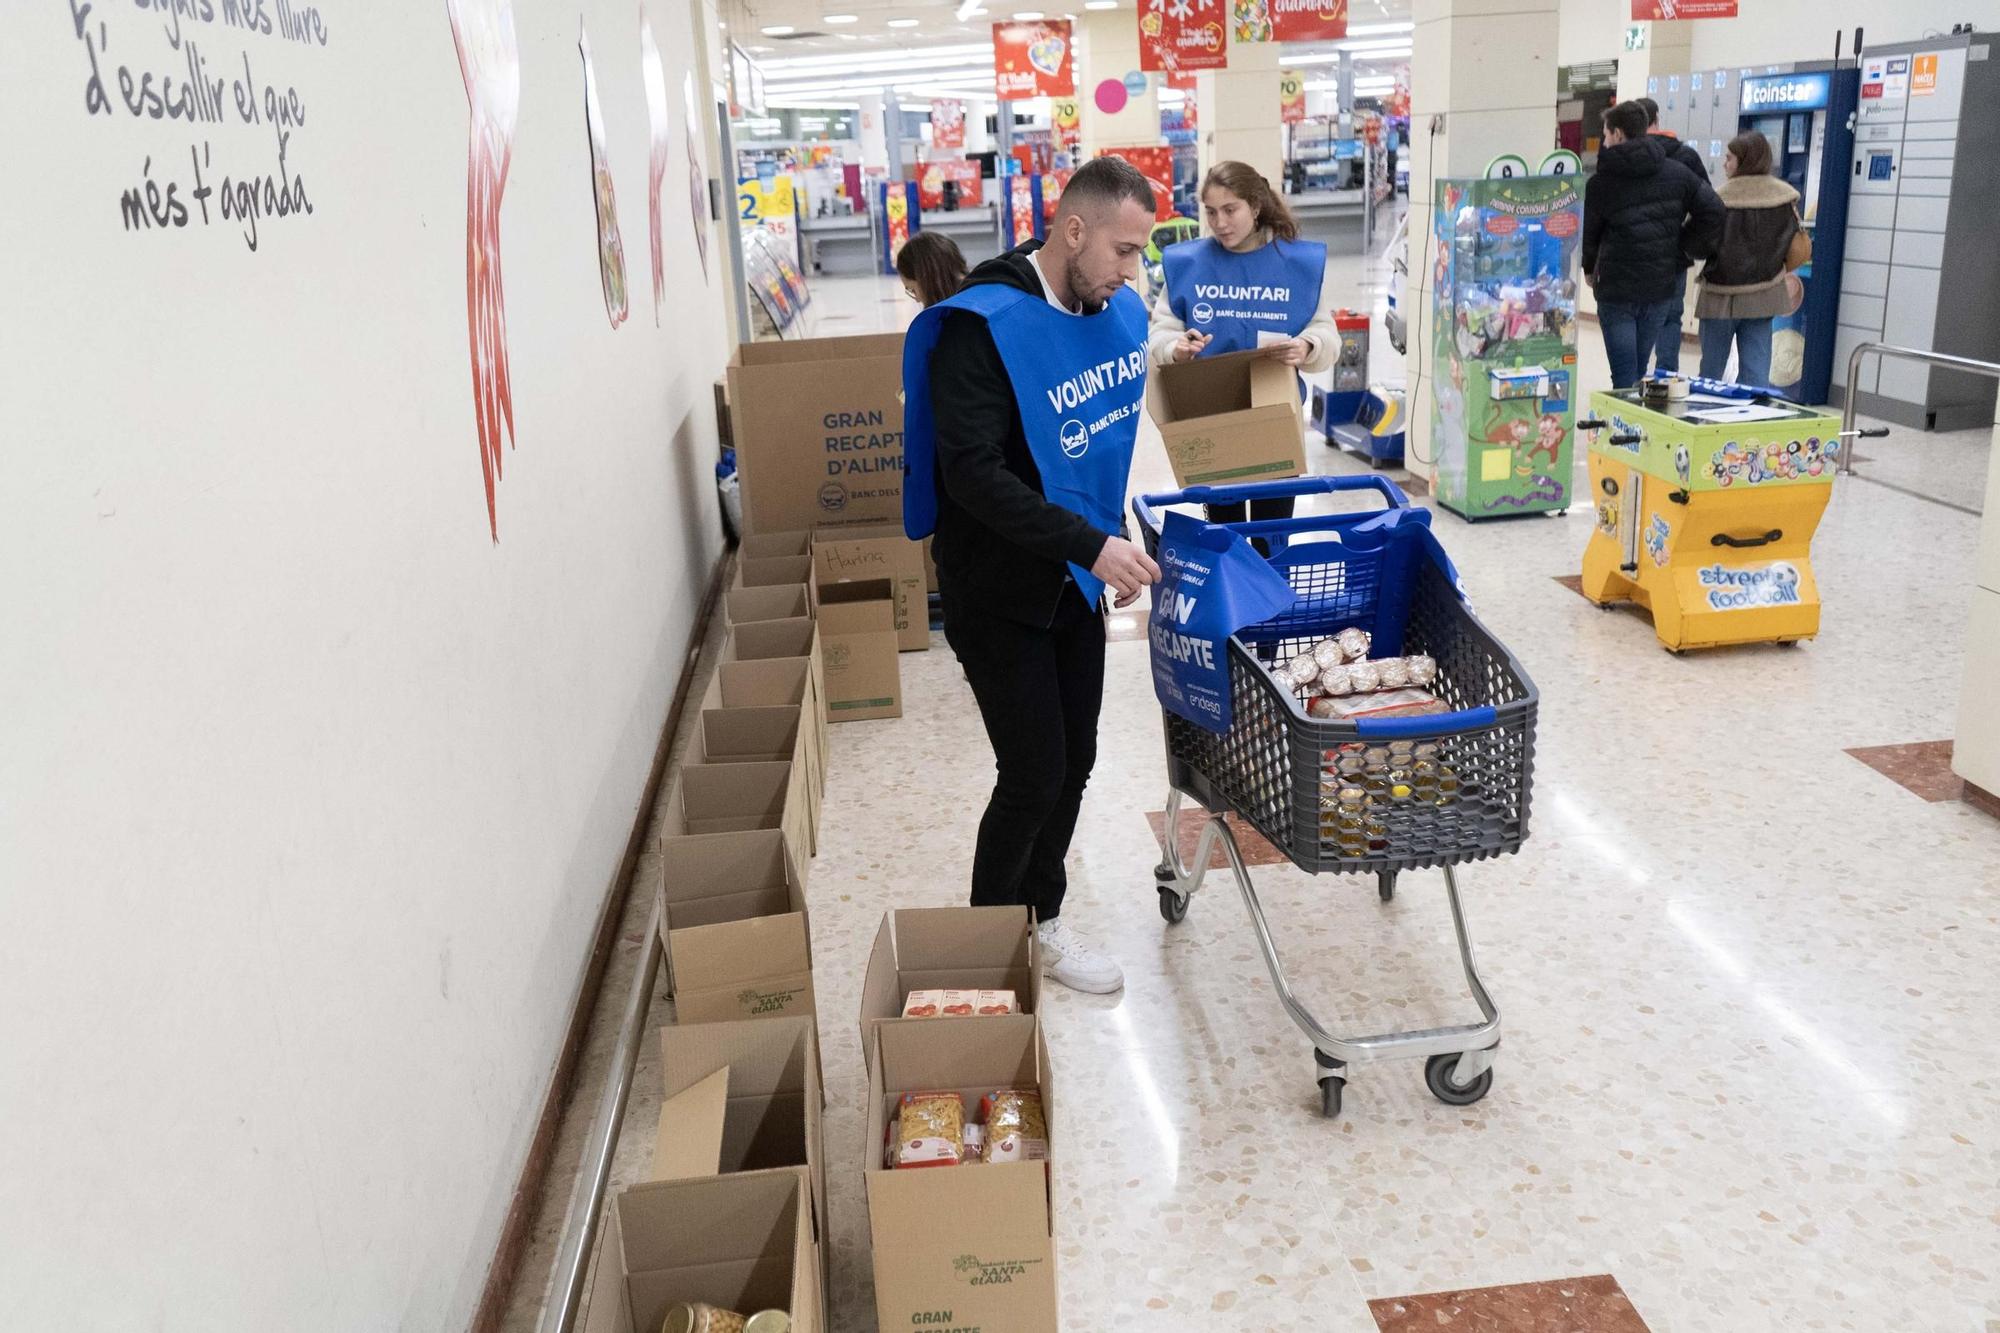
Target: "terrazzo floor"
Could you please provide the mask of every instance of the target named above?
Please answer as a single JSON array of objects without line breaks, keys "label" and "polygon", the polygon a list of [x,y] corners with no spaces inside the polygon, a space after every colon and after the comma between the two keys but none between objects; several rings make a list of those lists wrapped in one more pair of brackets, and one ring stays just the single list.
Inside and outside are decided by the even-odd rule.
[{"label": "terrazzo floor", "polygon": [[[2000,820],[1962,801],[1928,801],[1843,752],[1951,735],[1977,517],[1906,492],[1928,488],[1968,508],[1979,504],[1985,436],[1897,434],[1870,443],[1862,484],[1837,484],[1813,551],[1825,603],[1821,636],[1809,644],[1668,655],[1642,616],[1604,614],[1555,581],[1575,573],[1592,523],[1586,511],[1471,526],[1440,512],[1435,528],[1462,570],[1476,610],[1530,671],[1542,693],[1531,838],[1518,855],[1465,867],[1460,877],[1484,972],[1507,1025],[1492,1095],[1468,1109],[1435,1102],[1414,1063],[1357,1069],[1340,1120],[1320,1119],[1308,1044],[1281,1012],[1226,873],[1212,876],[1180,926],[1160,920],[1151,876],[1166,779],[1144,641],[1111,642],[1098,765],[1072,849],[1069,919],[1117,953],[1129,982],[1117,997],[1047,990],[1044,1019],[1061,1097],[1055,1201],[1065,1330],[1364,1330],[1449,1327],[1572,1333],[1792,1330],[2000,1333]],[[961,902],[991,759],[969,691],[940,634],[929,652],[903,655],[904,718],[832,727],[823,829],[810,883],[826,1080],[834,1333],[875,1328],[861,1169],[865,1083],[854,1017],[868,948],[886,908]],[[1394,904],[1378,903],[1371,880],[1312,878],[1285,864],[1252,869],[1302,997],[1336,1028],[1414,1027],[1471,1017],[1437,875],[1409,875]],[[506,1329],[534,1329],[587,1121],[650,904],[636,900]],[[613,1184],[634,1181],[651,1150],[659,1096],[656,1042],[644,1043]],[[1614,1315],[1542,1322],[1529,1295],[1464,1303],[1480,1289],[1525,1282]],[[1149,426],[1134,490],[1168,484]],[[891,284],[866,281],[819,298],[896,304]],[[1583,377],[1605,382],[1594,330],[1585,327]],[[1312,442],[1316,468],[1352,472],[1361,465]],[[1378,339],[1378,371],[1401,369]],[[1355,261],[1358,290],[1380,273]]]}]

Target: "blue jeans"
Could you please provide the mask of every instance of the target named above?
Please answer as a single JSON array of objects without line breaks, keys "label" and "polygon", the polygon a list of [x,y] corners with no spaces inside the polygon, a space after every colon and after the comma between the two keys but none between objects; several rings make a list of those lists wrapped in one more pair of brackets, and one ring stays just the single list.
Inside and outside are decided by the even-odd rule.
[{"label": "blue jeans", "polygon": [[1632,387],[1639,382],[1647,359],[1656,348],[1673,303],[1671,299],[1644,303],[1615,302],[1599,299],[1598,318],[1615,389]]},{"label": "blue jeans", "polygon": [[1682,330],[1687,282],[1687,272],[1683,270],[1675,293],[1668,300],[1667,321],[1660,331],[1655,348],[1655,367],[1659,372],[1679,373],[1682,344]]},{"label": "blue jeans", "polygon": [[1768,388],[1771,364],[1773,320],[1769,317],[1758,319],[1702,319],[1700,327],[1701,355],[1701,373],[1705,378],[1724,379],[1733,340],[1738,356],[1737,384]]}]

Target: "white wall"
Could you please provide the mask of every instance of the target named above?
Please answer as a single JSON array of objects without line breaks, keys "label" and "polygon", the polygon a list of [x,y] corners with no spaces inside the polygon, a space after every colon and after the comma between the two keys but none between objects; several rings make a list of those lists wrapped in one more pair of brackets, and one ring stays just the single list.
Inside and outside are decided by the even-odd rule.
[{"label": "white wall", "polygon": [[212,175],[276,165],[270,127],[136,120],[118,104],[116,65],[181,70],[153,14],[99,0],[113,116],[86,114],[87,55],[64,4],[7,7],[0,26],[11,73],[0,85],[10,187],[0,223],[0,1081],[0,1328],[90,1330],[418,1330],[462,1328],[475,1304],[548,1079],[593,924],[629,828],[719,535],[714,517],[710,383],[726,354],[713,239],[706,285],[692,253],[681,83],[693,36],[686,0],[648,0],[676,109],[665,209],[672,296],[655,328],[647,240],[648,125],[632,0],[586,0],[632,292],[632,319],[613,332],[600,293],[574,4],[517,0],[524,93],[501,223],[518,447],[507,453],[491,541],[469,397],[465,277],[467,107],[445,5],[326,4],[324,49],[202,24],[185,24],[214,74],[297,85],[307,116],[288,149],[315,213],[263,222],[255,254],[224,224],[128,233],[118,203],[150,154],[156,177],[186,176],[190,140],[212,144]]},{"label": "white wall", "polygon": [[[1891,6],[1876,0],[1742,0],[1737,18],[1692,22],[1692,69],[1832,58],[1835,33],[1841,32],[1843,53],[1851,55],[1853,28],[1863,26],[1870,47],[1917,40],[1932,32],[1948,32],[1956,22],[1972,22],[1986,28],[2000,27],[2000,6],[1993,0],[1899,0]],[[1599,0],[1562,0],[1559,59],[1564,64],[1619,58],[1629,20],[1630,5]]]}]

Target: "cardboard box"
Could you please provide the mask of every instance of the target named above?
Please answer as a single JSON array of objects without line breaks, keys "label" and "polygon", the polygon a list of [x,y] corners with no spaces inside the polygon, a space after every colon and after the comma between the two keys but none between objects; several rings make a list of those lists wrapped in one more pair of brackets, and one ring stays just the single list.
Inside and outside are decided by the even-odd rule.
[{"label": "cardboard box", "polygon": [[674,998],[678,1025],[816,1013],[804,873],[781,833],[771,829],[739,833],[691,834],[662,840],[662,878],[657,892],[661,931],[666,950],[667,989]]},{"label": "cardboard box", "polygon": [[799,707],[810,725],[806,727],[806,758],[816,821],[825,781],[826,721],[813,686],[813,659],[803,656],[720,662],[710,678],[703,704],[704,709],[793,705]]},{"label": "cardboard box", "polygon": [[863,984],[860,1024],[863,1052],[874,1051],[874,1029],[883,1022],[904,1023],[989,1020],[902,1019],[905,1000],[911,991],[926,989],[1013,990],[1024,1014],[1040,1013],[1041,979],[1030,912],[1024,907],[908,908],[889,911],[884,916],[869,957]]},{"label": "cardboard box", "polygon": [[788,762],[757,761],[751,762],[687,764],[678,770],[663,827],[671,837],[754,831],[775,831],[783,835],[800,867],[808,863],[813,845],[809,806],[798,798],[803,784],[795,780],[793,765]]},{"label": "cardboard box", "polygon": [[750,343],[739,346],[726,372],[741,484],[745,530],[752,533],[809,529],[823,523],[887,523],[901,520],[903,467],[902,334],[877,335]]},{"label": "cardboard box", "polygon": [[818,724],[807,725],[803,708],[798,703],[785,705],[703,709],[695,734],[691,762],[703,764],[782,762],[790,764],[793,788],[788,800],[804,807],[808,855],[816,854],[820,798],[815,765],[817,748],[812,740]]},{"label": "cardboard box", "polygon": [[764,1171],[806,1170],[811,1178],[817,1238],[826,1241],[828,1200],[821,1112],[824,1104],[815,1021],[810,1016],[697,1024],[660,1028],[664,1096],[649,1179],[657,1180]]},{"label": "cardboard box", "polygon": [[895,626],[894,587],[888,579],[875,579],[825,585],[820,594],[818,622],[823,636],[827,714],[830,721],[840,722],[899,717],[901,713],[899,638]]},{"label": "cardboard box", "polygon": [[[871,1065],[866,1173],[879,1329],[946,1327],[1009,1333],[1057,1333],[1059,1322],[1051,1171],[1061,1157],[1053,1078],[1037,1018],[1016,1016],[951,1022],[905,1022],[878,1026]],[[1051,1128],[1050,1160],[898,1170],[884,1169],[880,1146],[899,1097],[906,1092],[957,1091],[975,1108],[986,1093],[1005,1088],[1039,1088]]]},{"label": "cardboard box", "polygon": [[746,1313],[778,1308],[789,1311],[793,1333],[826,1333],[822,1245],[815,1236],[808,1173],[796,1171],[716,1176],[636,1185],[616,1195],[607,1211],[583,1333],[658,1333],[671,1304],[701,1302]]},{"label": "cardboard box", "polygon": [[813,561],[809,554],[757,558],[742,557],[737,563],[733,586],[737,588],[776,587],[810,584],[813,578]]},{"label": "cardboard box", "polygon": [[886,579],[892,583],[900,650],[918,651],[930,648],[928,601],[923,546],[906,538],[899,526],[868,526],[849,529],[822,529],[814,534],[812,549],[813,576],[818,587],[848,581]]},{"label": "cardboard box", "polygon": [[822,754],[828,753],[826,730],[826,688],[823,653],[817,623],[812,617],[804,616],[775,621],[739,624],[732,627],[722,653],[722,661],[757,661],[778,658],[804,657],[810,662],[812,702],[807,711],[820,719],[820,742]]},{"label": "cardboard box", "polygon": [[748,560],[810,555],[811,532],[807,530],[797,530],[745,535],[740,539],[739,552],[741,559]]},{"label": "cardboard box", "polygon": [[[724,605],[727,622],[732,626],[779,620],[812,618],[814,609],[811,593],[803,581],[795,584],[733,587],[724,595]],[[810,565],[809,557],[798,557],[799,561]]]},{"label": "cardboard box", "polygon": [[1259,481],[1302,475],[1306,470],[1296,372],[1291,368],[1250,350],[1153,368],[1147,388],[1148,409],[1160,430],[1176,482],[1181,486]]}]

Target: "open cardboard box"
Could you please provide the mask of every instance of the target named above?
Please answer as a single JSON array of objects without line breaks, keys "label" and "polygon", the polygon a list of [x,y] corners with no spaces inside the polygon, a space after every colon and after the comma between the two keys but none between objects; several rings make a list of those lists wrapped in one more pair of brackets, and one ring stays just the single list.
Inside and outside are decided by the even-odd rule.
[{"label": "open cardboard box", "polygon": [[808,724],[805,728],[808,776],[812,786],[815,825],[825,783],[826,721],[813,687],[812,659],[803,656],[720,662],[711,677],[703,702],[703,709],[788,706],[799,706]]},{"label": "open cardboard box", "polygon": [[675,1000],[676,1023],[687,1024],[815,1013],[810,928],[803,871],[781,832],[764,829],[747,832],[685,835],[662,840],[658,902],[667,969],[666,987]]},{"label": "open cardboard box", "polygon": [[740,538],[739,553],[742,560],[746,561],[785,557],[810,555],[811,534],[809,530],[795,530],[748,534]]},{"label": "open cardboard box", "polygon": [[[799,618],[811,618],[814,610],[811,591],[804,581],[783,584],[733,587],[724,595],[724,607],[727,623],[732,626]],[[796,560],[809,562],[809,557],[797,557]]]},{"label": "open cardboard box", "polygon": [[924,546],[905,537],[901,526],[862,526],[851,528],[822,528],[814,534],[812,544],[813,576],[818,588],[855,580],[889,579],[893,587],[899,646],[902,651],[918,651],[930,648],[930,632]]},{"label": "open cardboard box", "polygon": [[901,520],[903,471],[902,334],[881,334],[741,344],[727,368],[728,392],[741,486],[745,531],[752,533],[809,529],[821,523],[887,523]]},{"label": "open cardboard box", "polygon": [[[1062,1152],[1053,1078],[1037,1017],[1024,1015],[972,1020],[882,1024],[875,1029],[864,1149],[879,1328],[883,1330],[938,1327],[989,1330],[993,1333],[1059,1333],[1052,1171]],[[953,1090],[965,1097],[971,1115],[985,1094],[1006,1088],[1039,1088],[1050,1127],[1050,1160],[892,1170],[884,1168],[881,1145],[902,1093]]]},{"label": "open cardboard box", "polygon": [[1040,1013],[1041,980],[1031,917],[1027,907],[956,907],[894,909],[884,915],[864,975],[860,1021],[863,1052],[874,1052],[874,1029],[881,1024],[949,1024],[994,1021],[980,1018],[901,1018],[908,993],[922,989],[1013,989],[1024,1014]]},{"label": "open cardboard box", "polygon": [[811,1176],[817,1236],[824,1245],[827,1238],[827,1193],[821,1113],[824,1104],[815,1019],[807,1016],[664,1027],[659,1032],[665,1093],[649,1179],[668,1179],[804,1168]]},{"label": "open cardboard box", "polygon": [[1153,368],[1147,387],[1148,409],[1160,430],[1177,485],[1182,487],[1279,479],[1303,474],[1306,469],[1296,371],[1252,349]]},{"label": "open cardboard box", "polygon": [[782,832],[800,866],[810,862],[814,843],[810,805],[803,799],[805,783],[797,777],[791,762],[748,761],[731,763],[689,763],[677,770],[667,808],[659,813],[663,834],[678,835],[774,830]]},{"label": "open cardboard box", "polygon": [[698,1301],[750,1315],[771,1308],[789,1311],[793,1333],[825,1333],[822,1247],[815,1233],[808,1172],[801,1170],[715,1176],[635,1185],[618,1194],[608,1207],[583,1333],[659,1333],[670,1305]]},{"label": "open cardboard box", "polygon": [[742,588],[809,584],[813,576],[813,561],[810,554],[757,558],[743,557],[738,562],[732,587]]},{"label": "open cardboard box", "polygon": [[805,854],[816,855],[820,792],[816,767],[815,724],[808,724],[802,706],[795,704],[732,708],[704,708],[695,732],[689,763],[707,765],[762,762],[783,762],[791,765],[792,790],[787,803],[804,809]]},{"label": "open cardboard box", "polygon": [[818,623],[823,637],[828,719],[841,722],[900,717],[902,710],[894,586],[888,578],[826,584],[819,591]]},{"label": "open cardboard box", "polygon": [[[817,623],[809,614],[771,621],[732,624],[722,655],[723,662],[765,660],[775,658],[806,657],[811,664],[813,706],[808,711],[826,717],[826,685],[824,655]],[[822,749],[824,753],[825,732],[822,726]]]}]

